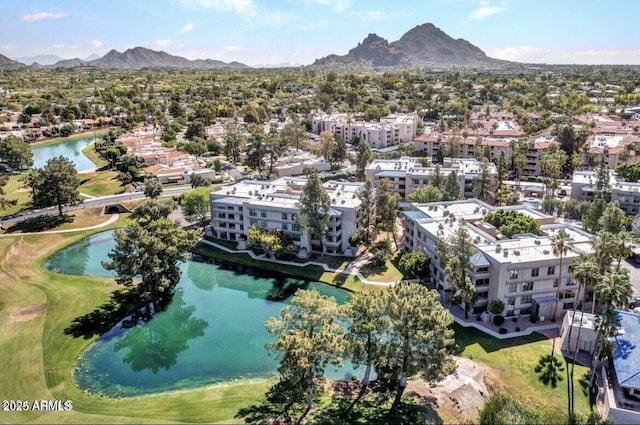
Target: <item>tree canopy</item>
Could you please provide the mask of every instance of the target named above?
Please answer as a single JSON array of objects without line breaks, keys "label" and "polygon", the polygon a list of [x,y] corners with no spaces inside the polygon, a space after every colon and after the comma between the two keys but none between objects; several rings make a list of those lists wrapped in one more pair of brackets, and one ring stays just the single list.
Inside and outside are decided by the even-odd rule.
[{"label": "tree canopy", "polygon": [[533,217],[526,215],[514,210],[499,209],[485,215],[485,221],[489,223],[498,229],[507,239],[516,234],[524,233],[541,234],[540,224]]},{"label": "tree canopy", "polygon": [[60,156],[55,158],[49,159],[44,167],[33,169],[28,175],[27,180],[32,189],[32,203],[35,208],[42,208],[52,206],[57,206],[59,211],[59,215],[63,215],[63,205],[76,204],[81,202],[78,189],[79,183],[77,176],[77,172],[73,163],[67,158]]}]

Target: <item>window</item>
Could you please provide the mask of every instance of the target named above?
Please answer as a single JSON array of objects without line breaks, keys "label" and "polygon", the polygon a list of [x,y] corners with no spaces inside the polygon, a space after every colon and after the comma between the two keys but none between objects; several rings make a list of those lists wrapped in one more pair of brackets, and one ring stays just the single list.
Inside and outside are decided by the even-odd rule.
[{"label": "window", "polygon": [[507,297],[507,302],[506,304],[511,306],[515,305],[515,297]]},{"label": "window", "polygon": [[532,296],[530,295],[524,295],[520,297],[520,304],[528,304],[532,302]]},{"label": "window", "polygon": [[475,285],[476,287],[483,286],[488,286],[489,284],[489,278],[483,278],[481,279],[477,279]]},{"label": "window", "polygon": [[249,209],[249,215],[252,216],[257,216],[257,211],[254,209]]},{"label": "window", "polygon": [[487,273],[489,270],[490,269],[486,266],[482,266],[484,267],[479,267],[476,269],[476,273]]},{"label": "window", "polygon": [[531,271],[531,277],[538,277],[539,275],[539,268],[533,268]]},{"label": "window", "polygon": [[559,279],[554,279],[553,282],[553,287],[556,288],[559,286]]},{"label": "window", "polygon": [[282,223],[282,230],[283,230],[287,231],[289,228],[288,224],[286,223]]},{"label": "window", "polygon": [[266,218],[267,216],[267,211],[265,210],[261,210],[261,217]]},{"label": "window", "polygon": [[252,226],[254,225],[258,222],[257,221],[256,219],[250,219],[249,223],[251,227]]},{"label": "window", "polygon": [[563,304],[563,310],[572,309],[574,306],[574,302],[568,302]]},{"label": "window", "polygon": [[517,288],[517,284],[513,283],[512,284],[508,284],[508,292],[511,293],[512,293],[516,292]]},{"label": "window", "polygon": [[549,266],[548,268],[547,275],[555,275],[555,266]]},{"label": "window", "polygon": [[260,227],[262,227],[264,229],[268,228],[267,227],[267,221],[263,220],[260,223]]},{"label": "window", "polygon": [[287,220],[288,216],[288,214],[286,213],[282,213],[282,220]]},{"label": "window", "polygon": [[510,279],[518,279],[519,275],[519,271],[517,270],[511,270],[510,273]]},{"label": "window", "polygon": [[235,220],[235,215],[233,214],[228,214],[228,219],[231,220]]},{"label": "window", "polygon": [[488,291],[484,291],[482,292],[478,292],[477,294],[479,299],[488,299]]},{"label": "window", "polygon": [[522,284],[522,291],[529,291],[533,290],[534,283],[532,282],[526,282]]}]

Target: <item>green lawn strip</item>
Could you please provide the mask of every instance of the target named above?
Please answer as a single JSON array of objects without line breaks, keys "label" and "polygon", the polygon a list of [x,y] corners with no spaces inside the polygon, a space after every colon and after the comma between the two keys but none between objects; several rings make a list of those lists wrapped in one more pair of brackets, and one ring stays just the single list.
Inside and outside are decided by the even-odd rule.
[{"label": "green lawn strip", "polygon": [[[559,414],[567,414],[567,379],[566,370],[561,373],[563,380],[554,388],[542,384],[534,370],[541,356],[551,353],[551,341],[542,335],[535,333],[529,336],[502,340],[494,338],[479,331],[469,328],[465,328],[454,324],[456,344],[463,350],[461,356],[470,357],[494,369],[501,377],[505,392],[519,400],[528,406],[542,406]],[[588,368],[576,365],[574,374],[575,392],[575,412],[587,416],[590,412],[589,397],[584,393],[579,381],[584,374],[588,372]],[[563,359],[563,367],[567,367]]]},{"label": "green lawn strip", "polygon": [[80,183],[79,192],[98,197],[103,196],[124,193],[126,188],[118,178],[117,180],[118,172],[108,170],[106,171],[100,171],[78,174],[78,179]]},{"label": "green lawn strip", "polygon": [[0,215],[8,215],[31,208],[31,190],[24,190],[26,175],[26,173],[21,173],[19,174],[12,174],[9,178],[7,185],[3,187],[6,199],[11,200],[16,200],[17,202],[16,206],[6,205],[4,209],[0,209]]},{"label": "green lawn strip", "polygon": [[[41,140],[31,143],[31,145],[45,145],[57,143],[64,141],[75,140],[88,137],[94,137],[97,139],[99,139],[106,134],[107,134],[110,129],[108,128],[103,129],[92,131],[87,131],[79,133],[76,133],[66,137],[58,137]],[[116,129],[116,127],[112,127],[111,129]]]}]

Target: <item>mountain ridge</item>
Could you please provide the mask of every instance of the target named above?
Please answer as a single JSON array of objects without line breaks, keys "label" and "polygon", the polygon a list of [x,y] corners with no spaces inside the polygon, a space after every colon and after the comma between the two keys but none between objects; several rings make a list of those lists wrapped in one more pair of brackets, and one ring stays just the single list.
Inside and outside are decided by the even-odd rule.
[{"label": "mountain ridge", "polygon": [[313,65],[320,66],[350,65],[363,66],[403,66],[444,65],[467,66],[496,66],[510,62],[488,57],[481,49],[464,39],[454,39],[430,22],[417,26],[404,33],[399,40],[390,42],[376,34],[371,33],[360,43],[343,56],[332,54],[314,61]]}]

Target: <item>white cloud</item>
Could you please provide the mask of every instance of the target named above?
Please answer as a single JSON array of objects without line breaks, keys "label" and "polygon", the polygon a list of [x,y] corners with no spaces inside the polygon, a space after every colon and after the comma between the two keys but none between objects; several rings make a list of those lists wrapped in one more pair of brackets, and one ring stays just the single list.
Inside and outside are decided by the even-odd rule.
[{"label": "white cloud", "polygon": [[184,25],[180,31],[181,34],[184,34],[190,32],[194,29],[194,27],[193,23],[188,23]]},{"label": "white cloud", "polygon": [[104,46],[104,42],[103,42],[99,40],[94,40],[90,42],[92,48],[98,49]]},{"label": "white cloud", "polygon": [[154,42],[155,47],[159,49],[170,49],[174,51],[180,50],[181,49],[185,47],[185,43],[180,40],[176,40],[170,39],[166,38],[168,39],[159,39]]},{"label": "white cloud", "polygon": [[200,10],[204,9],[209,10],[213,10],[219,12],[229,12],[244,16],[254,17],[257,13],[257,8],[253,0],[175,0],[180,5],[186,8]]},{"label": "white cloud", "polygon": [[316,3],[325,6],[329,6],[333,8],[339,12],[344,12],[350,8],[350,0],[308,0],[308,3]]},{"label": "white cloud", "polygon": [[482,6],[471,13],[469,17],[475,20],[481,20],[487,17],[504,11],[504,7],[492,6]]},{"label": "white cloud", "polygon": [[67,15],[65,12],[58,12],[54,13],[48,12],[40,12],[36,13],[23,15],[22,19],[27,22],[35,22],[43,20],[61,19]]},{"label": "white cloud", "polygon": [[597,50],[593,49],[585,50],[568,51],[548,49],[531,46],[513,46],[496,49],[487,53],[489,56],[500,59],[528,63],[565,64],[591,64],[595,65],[614,64],[640,65],[640,49],[618,50],[614,49],[608,50]]}]

